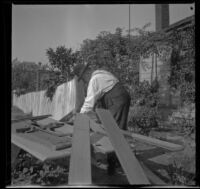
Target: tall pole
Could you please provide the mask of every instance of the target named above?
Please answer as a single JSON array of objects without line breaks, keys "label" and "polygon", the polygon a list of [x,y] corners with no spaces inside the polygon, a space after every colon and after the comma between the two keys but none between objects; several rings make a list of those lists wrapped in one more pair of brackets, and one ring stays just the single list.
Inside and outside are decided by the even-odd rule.
[{"label": "tall pole", "polygon": [[130,49],[130,3],[129,5],[129,51]]},{"label": "tall pole", "polygon": [[155,76],[156,78],[155,78],[157,82],[157,56],[158,57],[156,53],[155,56]]},{"label": "tall pole", "polygon": [[154,73],[154,52],[152,55],[152,61],[151,74],[151,86],[153,81],[154,77],[153,79]]},{"label": "tall pole", "polygon": [[130,50],[130,3],[129,5],[129,28],[128,32],[129,42],[128,46],[129,44],[128,51],[128,60],[127,73],[127,75],[129,71],[129,67],[131,59],[130,53],[131,55]]}]

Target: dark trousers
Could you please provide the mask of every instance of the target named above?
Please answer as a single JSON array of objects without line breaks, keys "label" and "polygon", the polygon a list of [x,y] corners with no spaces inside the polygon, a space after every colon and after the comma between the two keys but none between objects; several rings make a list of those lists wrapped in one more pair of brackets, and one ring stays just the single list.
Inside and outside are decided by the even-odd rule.
[{"label": "dark trousers", "polygon": [[119,83],[117,83],[111,90],[104,94],[104,95],[100,100],[102,108],[107,109],[110,111],[117,123],[120,129],[127,130],[127,120],[129,111],[130,103],[131,99],[130,96],[124,87]]}]

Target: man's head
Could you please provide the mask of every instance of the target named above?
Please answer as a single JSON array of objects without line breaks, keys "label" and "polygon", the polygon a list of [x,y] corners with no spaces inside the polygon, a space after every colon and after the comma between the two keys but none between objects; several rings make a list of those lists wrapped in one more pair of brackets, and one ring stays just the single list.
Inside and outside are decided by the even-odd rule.
[{"label": "man's head", "polygon": [[79,79],[81,79],[86,83],[88,83],[91,76],[91,73],[92,71],[88,63],[84,64],[80,64],[76,66],[75,66],[74,70],[74,74],[78,76]]}]

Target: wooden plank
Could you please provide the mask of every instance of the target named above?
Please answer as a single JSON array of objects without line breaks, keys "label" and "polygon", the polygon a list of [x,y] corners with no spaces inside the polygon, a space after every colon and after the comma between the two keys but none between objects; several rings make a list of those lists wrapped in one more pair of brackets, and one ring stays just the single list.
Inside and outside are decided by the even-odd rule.
[{"label": "wooden plank", "polygon": [[26,133],[18,134],[23,138],[27,138],[28,140],[32,140],[34,142],[38,143],[38,145],[44,145],[53,150],[60,150],[71,147],[71,137],[57,137],[47,133],[40,131],[36,131],[31,133]]},{"label": "wooden plank", "polygon": [[[175,144],[170,142],[164,141],[147,136],[141,135],[142,134],[131,133],[128,131],[122,130],[120,129],[123,135],[126,137],[134,138],[136,140],[147,144],[156,146],[161,148],[166,149],[170,151],[176,151],[183,150],[184,147],[181,145]],[[104,127],[100,124],[96,123],[92,120],[90,120],[90,128],[95,132],[99,133],[103,135],[107,135],[107,134],[103,128]]]},{"label": "wooden plank", "polygon": [[53,115],[48,114],[48,115],[34,116],[30,116],[24,117],[17,119],[10,120],[12,121],[12,123],[19,122],[26,120],[37,120],[46,118],[51,116]]},{"label": "wooden plank", "polygon": [[55,128],[55,131],[58,131],[64,134],[69,134],[67,135],[71,136],[73,135],[73,131],[74,127],[68,124],[64,124],[64,126],[57,128]]},{"label": "wooden plank", "polygon": [[22,137],[15,133],[12,133],[11,138],[11,142],[20,148],[26,151],[34,156],[40,160],[43,161],[57,159],[69,156],[70,154],[71,148],[64,149],[59,151],[52,150],[50,149],[46,146]]},{"label": "wooden plank", "polygon": [[150,137],[134,133],[131,133],[127,131],[121,130],[122,133],[126,136],[132,137],[136,140],[143,142],[147,144],[152,145],[165,149],[172,151],[176,151],[183,150],[184,147],[181,145],[176,144],[164,141]]},{"label": "wooden plank", "polygon": [[98,109],[97,108],[97,113],[103,124],[105,126],[105,130],[107,131],[109,138],[115,150],[117,156],[122,166],[130,184],[141,184],[145,185],[150,184],[142,168],[125,139],[120,131],[120,130],[114,119],[111,114],[108,110]]},{"label": "wooden plank", "polygon": [[152,184],[157,185],[159,185],[162,186],[167,184],[156,175],[147,167],[146,166],[143,162],[140,162],[141,165],[146,174],[148,179],[150,180]]},{"label": "wooden plank", "polygon": [[76,184],[91,184],[91,160],[90,143],[89,122],[89,120],[87,116],[83,114],[77,114],[74,124],[74,132],[72,142],[72,148],[70,160],[69,177],[69,184],[73,185]]}]

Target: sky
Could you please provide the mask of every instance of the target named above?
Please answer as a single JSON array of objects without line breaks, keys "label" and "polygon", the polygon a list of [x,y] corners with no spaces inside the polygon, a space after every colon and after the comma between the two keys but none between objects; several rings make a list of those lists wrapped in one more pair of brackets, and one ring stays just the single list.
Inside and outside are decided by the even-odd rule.
[{"label": "sky", "polygon": [[[74,51],[79,49],[82,42],[86,39],[95,39],[98,34],[102,31],[107,31],[113,33],[117,27],[124,28],[124,35],[129,26],[129,4],[115,4],[107,5],[12,5],[12,60],[17,57],[19,61],[41,62],[46,64],[48,61],[46,54],[46,49],[50,48],[57,49],[55,48],[62,45],[68,48],[72,48]],[[137,27],[141,27],[150,22],[151,26],[147,29],[150,30],[155,31],[155,4],[138,4],[136,5],[132,4],[130,14],[130,24],[131,28]],[[169,4],[170,21],[170,25],[189,16],[194,15],[195,11],[195,4]]]}]

